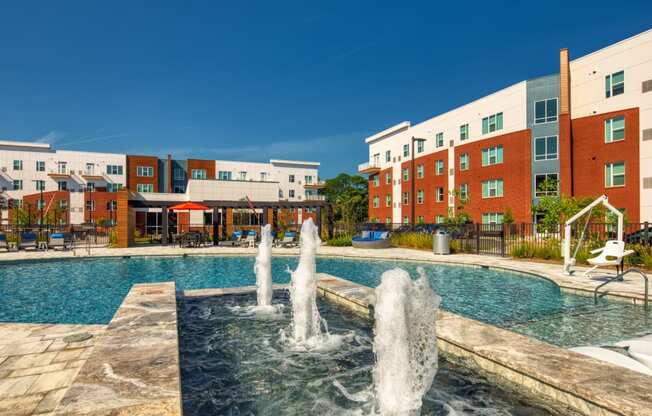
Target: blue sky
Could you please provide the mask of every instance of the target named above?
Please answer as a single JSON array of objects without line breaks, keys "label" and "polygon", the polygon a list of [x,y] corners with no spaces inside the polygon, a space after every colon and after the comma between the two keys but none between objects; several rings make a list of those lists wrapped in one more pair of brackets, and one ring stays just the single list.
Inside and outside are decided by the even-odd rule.
[{"label": "blue sky", "polygon": [[558,71],[558,49],[565,47],[576,57],[650,28],[651,2],[521,2],[390,2],[349,0],[326,2],[218,2],[112,1],[4,2],[0,16],[0,139],[48,141],[58,148],[186,157],[263,161],[272,158],[315,160],[322,162],[322,177],[330,177],[341,171],[353,172],[368,154],[362,138],[403,120],[420,121],[518,81]]}]

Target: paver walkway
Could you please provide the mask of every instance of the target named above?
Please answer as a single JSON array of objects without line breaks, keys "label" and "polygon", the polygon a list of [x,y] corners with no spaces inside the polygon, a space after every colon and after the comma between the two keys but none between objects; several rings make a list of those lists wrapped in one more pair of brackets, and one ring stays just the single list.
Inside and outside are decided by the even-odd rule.
[{"label": "paver walkway", "polygon": [[[105,328],[101,325],[65,325],[0,323],[0,416],[47,415],[51,414],[76,376],[79,370],[90,354],[96,338]],[[64,338],[79,333],[87,333],[94,336],[86,340],[77,342],[68,342]]]}]

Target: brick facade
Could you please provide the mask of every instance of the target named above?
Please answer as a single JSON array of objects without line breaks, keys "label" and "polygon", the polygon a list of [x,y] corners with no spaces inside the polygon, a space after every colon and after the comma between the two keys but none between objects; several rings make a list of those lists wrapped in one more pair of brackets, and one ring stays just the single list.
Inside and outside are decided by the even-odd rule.
[{"label": "brick facade", "polygon": [[[639,222],[640,217],[639,138],[639,108],[631,108],[618,111],[580,118],[572,119],[572,153],[573,175],[573,188],[575,196],[586,196],[597,197],[605,193],[609,198],[609,202],[617,208],[624,208],[627,220],[631,222]],[[605,144],[604,131],[605,120],[618,116],[625,116],[625,140]],[[625,185],[621,187],[615,187],[607,188],[605,182],[605,163],[625,162]]]},{"label": "brick facade", "polygon": [[[412,178],[412,161],[406,161],[401,164],[401,198],[402,200],[405,192],[409,194],[409,205],[404,205],[401,199],[401,207],[402,218],[407,217],[411,219],[412,208],[410,204],[415,203],[415,222],[419,222],[419,218],[423,216],[423,222],[428,223],[435,223],[437,216],[448,217],[448,198],[449,194],[448,183],[448,149],[438,152],[415,158],[414,163],[414,178]],[[436,195],[438,187],[443,189],[443,198],[437,202]],[[423,202],[419,205],[417,196],[420,190],[423,190],[424,196]],[[436,167],[437,161],[443,162],[443,168],[438,175]],[[423,177],[419,179],[417,170],[421,164],[423,167]],[[404,169],[408,169],[409,177],[407,181],[403,180],[403,173]],[[415,195],[412,195],[412,180],[415,179]]]},{"label": "brick facade", "polygon": [[[69,222],[70,195],[69,191],[52,191],[42,193],[45,206],[43,214],[46,223],[52,221],[56,223],[62,222],[68,224]],[[41,195],[39,192],[34,194],[26,195],[23,198],[23,208],[25,211],[30,213],[32,223],[36,223],[40,217],[40,212],[38,205]],[[64,201],[65,209],[60,205],[60,201]],[[10,210],[10,220],[12,213]]]},{"label": "brick facade", "polygon": [[[368,217],[370,221],[386,222],[386,218],[392,218],[392,206],[394,202],[392,195],[392,184],[394,179],[392,176],[392,169],[390,168],[381,171],[377,174],[378,178],[378,187],[374,186],[374,175],[370,175],[368,179],[369,199],[369,206]],[[374,197],[378,197],[378,207],[375,209],[373,203]],[[386,205],[386,196],[390,195],[390,203],[388,208]],[[386,183],[386,175],[389,174],[389,184]]]},{"label": "brick facade", "polygon": [[[463,210],[472,217],[473,222],[482,223],[482,213],[504,213],[510,207],[515,222],[532,222],[531,205],[531,137],[530,130],[520,131],[462,145],[455,147],[456,174],[455,181],[458,191],[461,184],[469,184],[469,201]],[[503,145],[503,163],[489,166],[482,166],[482,149],[499,145]],[[494,198],[482,198],[482,182],[490,179],[503,179],[503,196]],[[459,169],[460,154],[468,153],[470,160],[469,169],[464,171]]]},{"label": "brick facade", "polygon": [[[126,157],[127,161],[127,188],[133,191],[137,191],[137,184],[153,184],[153,192],[159,192],[158,187],[158,158],[154,156],[135,156],[129,155]],[[139,177],[137,174],[137,170],[138,166],[153,167],[153,177]]]},{"label": "brick facade", "polygon": [[207,175],[206,179],[215,179],[216,177],[215,165],[215,161],[211,160],[187,159],[187,176],[188,180],[192,179],[192,169],[202,169],[206,170]]}]

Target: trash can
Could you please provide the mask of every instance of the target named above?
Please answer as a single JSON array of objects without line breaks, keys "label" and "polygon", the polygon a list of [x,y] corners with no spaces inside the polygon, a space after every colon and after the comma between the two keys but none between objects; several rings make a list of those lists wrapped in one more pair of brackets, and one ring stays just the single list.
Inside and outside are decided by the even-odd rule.
[{"label": "trash can", "polygon": [[434,232],[433,239],[433,253],[436,254],[446,255],[450,254],[450,234],[446,231],[440,229]]}]

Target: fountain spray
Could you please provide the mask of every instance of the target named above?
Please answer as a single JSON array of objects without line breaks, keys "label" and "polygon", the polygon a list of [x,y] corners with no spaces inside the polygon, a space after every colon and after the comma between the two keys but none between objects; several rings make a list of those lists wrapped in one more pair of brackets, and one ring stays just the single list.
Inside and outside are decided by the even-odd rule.
[{"label": "fountain spray", "polygon": [[254,266],[254,271],[256,275],[257,299],[257,303],[259,307],[267,307],[271,306],[272,296],[272,266],[271,262],[272,252],[272,244],[271,225],[268,224],[261,228],[261,238]]},{"label": "fountain spray", "polygon": [[420,277],[415,281],[411,280],[407,271],[397,268],[385,272],[381,277],[381,283],[375,290],[376,299],[374,312],[375,320],[373,349],[376,356],[376,362],[373,375],[376,400],[381,416],[403,416],[419,414],[422,404],[423,395],[430,389],[438,367],[436,337],[436,316],[441,298],[432,291],[423,270],[419,270]]}]

